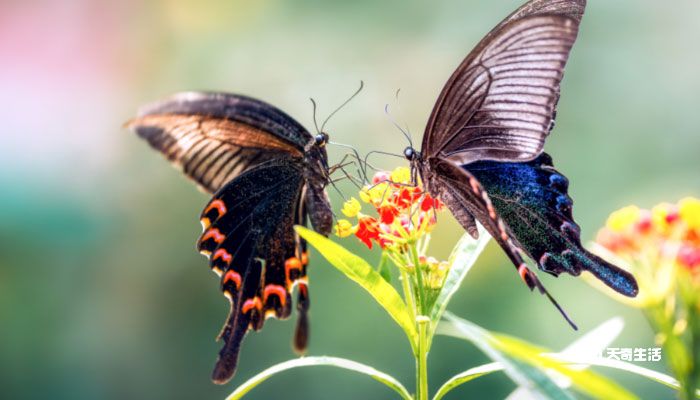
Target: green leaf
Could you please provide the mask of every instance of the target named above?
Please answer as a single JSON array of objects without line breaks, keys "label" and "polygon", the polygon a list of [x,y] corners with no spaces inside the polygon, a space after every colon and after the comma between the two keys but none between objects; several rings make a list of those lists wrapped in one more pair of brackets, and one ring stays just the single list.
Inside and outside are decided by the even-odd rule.
[{"label": "green leaf", "polygon": [[440,387],[433,398],[433,400],[439,400],[443,398],[445,394],[446,394],[453,389],[461,385],[470,381],[489,374],[503,370],[504,368],[502,364],[498,362],[486,364],[477,367],[471,368],[451,378]]},{"label": "green leaf", "polygon": [[[559,361],[574,364],[580,364],[610,368],[624,371],[638,375],[645,378],[649,379],[673,389],[680,390],[680,383],[674,378],[665,374],[630,363],[622,361],[597,357],[595,358],[586,358],[563,355],[564,354],[554,354],[550,356]],[[700,390],[696,390],[696,398],[700,398]]]},{"label": "green leaf", "polygon": [[466,276],[492,237],[486,231],[481,224],[477,224],[479,236],[479,239],[473,239],[470,235],[465,233],[455,247],[448,260],[450,265],[450,268],[442,288],[431,310],[431,328],[428,337],[432,338],[437,325],[441,319],[451,298],[461,285]]},{"label": "green leaf", "polygon": [[479,326],[457,317],[448,312],[445,316],[449,322],[440,324],[438,332],[442,334],[469,340],[490,358],[502,365],[505,372],[515,383],[535,393],[537,398],[541,398],[558,400],[563,399],[570,400],[575,399],[570,393],[560,388],[540,369],[527,364],[526,361],[514,356],[503,349],[498,340],[490,333]]},{"label": "green leaf", "polygon": [[287,361],[273,366],[256,375],[235,389],[225,400],[235,400],[240,399],[254,388],[274,375],[287,370],[295,368],[313,366],[330,366],[353,371],[367,375],[382,383],[396,392],[405,400],[413,400],[407,389],[398,381],[394,378],[369,366],[345,359],[333,357],[308,357]]},{"label": "green leaf", "polygon": [[[676,390],[680,390],[680,383],[674,378],[665,374],[623,361],[590,356],[592,348],[596,349],[607,346],[614,338],[618,336],[622,328],[622,320],[614,317],[577,340],[561,352],[548,355],[552,358],[560,362],[568,364],[573,369],[582,369],[592,366],[610,368],[625,371],[651,380]],[[500,363],[496,362],[472,368],[453,377],[443,384],[436,394],[433,400],[439,400],[449,391],[462,384],[494,372],[502,371],[505,367]],[[568,378],[564,382],[559,379],[554,379],[555,384],[567,387],[572,383]],[[513,398],[514,393],[524,393],[519,389],[507,398]],[[700,390],[696,390],[696,397],[700,399]],[[526,397],[516,397],[521,399]]]},{"label": "green leaf", "polygon": [[[587,357],[591,354],[600,354],[617,338],[624,328],[624,321],[619,317],[615,317],[603,323],[580,337],[560,352],[555,355],[558,357],[583,358]],[[508,396],[506,400],[522,400],[534,398],[526,388],[518,388]],[[570,387],[572,384],[571,380],[560,374],[549,372],[554,382],[560,387],[565,389]],[[586,364],[571,365],[571,369],[578,370],[587,369],[590,365]]]},{"label": "green leaf", "polygon": [[469,340],[495,361],[502,363],[505,371],[517,384],[534,392],[541,397],[552,399],[569,399],[573,398],[570,393],[559,387],[544,371],[552,370],[568,378],[577,389],[593,398],[602,399],[630,400],[638,398],[633,394],[611,381],[591,371],[576,370],[570,366],[563,364],[550,355],[544,354],[545,350],[520,340],[504,335],[493,334],[468,321],[459,318],[449,313],[445,313],[449,324],[441,325],[440,333]]},{"label": "green leaf", "polygon": [[534,366],[552,370],[570,379],[574,387],[593,398],[600,399],[632,400],[637,398],[636,396],[612,381],[598,374],[591,371],[582,370],[573,368],[573,366],[564,364],[560,361],[548,354],[544,354],[546,350],[528,343],[519,339],[504,335],[494,335],[506,351],[510,352],[513,356],[518,357]]},{"label": "green leaf", "polygon": [[386,282],[391,283],[392,278],[391,271],[391,264],[389,256],[386,252],[382,252],[382,256],[381,257],[380,262],[377,268],[377,271],[380,275]]},{"label": "green leaf", "polygon": [[301,226],[294,226],[297,233],[316,249],[332,265],[369,292],[372,296],[389,314],[405,332],[414,351],[417,347],[418,333],[411,313],[404,301],[394,287],[383,279],[380,274],[376,271],[364,260],[338,244],[313,231]]}]

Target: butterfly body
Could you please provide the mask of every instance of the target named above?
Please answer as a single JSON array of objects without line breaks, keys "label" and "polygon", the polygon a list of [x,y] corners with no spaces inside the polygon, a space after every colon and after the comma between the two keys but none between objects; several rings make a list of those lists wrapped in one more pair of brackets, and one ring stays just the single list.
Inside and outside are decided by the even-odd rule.
[{"label": "butterfly body", "polygon": [[467,232],[474,236],[478,234],[476,222],[480,222],[504,250],[529,288],[538,290],[554,301],[524,261],[525,256],[532,258],[542,270],[555,276],[566,273],[576,276],[586,270],[623,295],[636,296],[637,283],[630,274],[586,251],[580,244],[580,229],[572,217],[573,202],[568,193],[568,179],[554,168],[551,157],[543,152],[544,142],[553,129],[564,69],[577,35],[586,0],[531,0],[514,12],[489,33],[463,61],[445,85],[434,107],[427,125],[420,151],[410,147],[403,152],[411,164],[414,177],[419,177],[430,194],[441,199]]},{"label": "butterfly body", "polygon": [[223,93],[188,92],[182,93],[143,109],[138,117],[126,124],[212,197],[200,215],[203,231],[197,243],[198,250],[208,257],[210,267],[219,277],[221,290],[230,303],[229,315],[219,336],[224,342],[212,378],[216,383],[226,383],[235,373],[241,343],[249,330],[260,330],[269,316],[284,319],[290,317],[293,306],[292,293],[296,291],[298,318],[293,344],[296,350],[302,353],[308,344],[308,313],[309,303],[306,243],[292,230],[295,224],[305,225],[308,219],[319,233],[328,235],[332,225],[332,215],[325,188],[329,181],[328,159],[325,148],[329,136],[324,133],[313,136],[287,114],[264,102],[245,96]]}]

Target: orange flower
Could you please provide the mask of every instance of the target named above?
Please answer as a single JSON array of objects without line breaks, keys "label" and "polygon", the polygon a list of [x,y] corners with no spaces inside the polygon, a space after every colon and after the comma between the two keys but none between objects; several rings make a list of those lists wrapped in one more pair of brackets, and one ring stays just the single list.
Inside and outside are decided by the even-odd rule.
[{"label": "orange flower", "polygon": [[616,263],[628,266],[637,279],[640,286],[640,296],[630,302],[641,307],[659,302],[674,292],[677,280],[686,275],[676,273],[683,270],[691,272],[692,281],[700,284],[700,210],[700,200],[686,197],[677,204],[662,203],[649,210],[641,209],[635,206],[628,206],[612,213],[608,219],[605,227],[598,232],[596,243],[602,247],[601,255],[615,258]]},{"label": "orange flower", "polygon": [[423,191],[420,186],[413,186],[409,168],[401,167],[391,172],[380,171],[375,174],[372,180],[372,185],[362,188],[359,194],[360,199],[365,203],[371,205],[378,217],[371,217],[361,213],[361,204],[353,198],[345,203],[342,212],[349,218],[357,217],[359,225],[350,229],[351,224],[344,222],[342,228],[337,230],[338,236],[345,237],[350,231],[369,248],[373,248],[373,242],[379,244],[382,248],[393,247],[400,248],[410,242],[414,242],[431,231],[436,222],[435,213],[443,208],[442,203]]}]

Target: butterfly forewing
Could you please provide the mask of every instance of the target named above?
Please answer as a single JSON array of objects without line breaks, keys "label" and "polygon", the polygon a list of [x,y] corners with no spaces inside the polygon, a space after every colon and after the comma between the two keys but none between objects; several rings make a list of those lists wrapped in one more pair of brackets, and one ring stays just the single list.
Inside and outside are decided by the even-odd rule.
[{"label": "butterfly forewing", "polygon": [[305,145],[311,140],[311,135],[290,117],[278,109],[266,103],[243,96],[230,94],[188,92],[175,95],[170,99],[144,108],[138,117],[131,121],[127,125],[194,181],[205,191],[212,193],[243,172],[266,161],[282,157],[302,158]]},{"label": "butterfly forewing", "polygon": [[550,132],[559,96],[559,89],[567,59],[578,32],[578,20],[554,13],[550,14],[525,15],[511,19],[500,25],[490,34],[466,57],[445,86],[433,110],[424,136],[423,151],[424,155],[450,158],[459,164],[482,159],[505,161],[525,161],[536,157],[542,150],[545,138]]}]

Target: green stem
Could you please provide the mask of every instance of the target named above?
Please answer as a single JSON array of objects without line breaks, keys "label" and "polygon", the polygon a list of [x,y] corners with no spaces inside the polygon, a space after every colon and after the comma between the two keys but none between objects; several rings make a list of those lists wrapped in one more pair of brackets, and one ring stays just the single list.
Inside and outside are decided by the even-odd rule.
[{"label": "green stem", "polygon": [[690,361],[691,363],[686,384],[684,398],[691,399],[695,399],[696,387],[697,387],[700,374],[700,368],[698,365],[700,353],[700,338],[697,336],[700,331],[700,327],[697,314],[695,311],[695,304],[691,302],[690,304],[686,304],[686,308],[689,312],[687,318],[689,332],[690,350]]},{"label": "green stem", "polygon": [[428,314],[426,308],[424,300],[424,294],[423,273],[421,269],[419,258],[416,249],[415,243],[409,244],[409,250],[412,261],[414,268],[416,279],[417,287],[416,294],[417,292],[418,308],[417,315],[424,315]]},{"label": "green stem", "polygon": [[417,373],[416,386],[417,400],[428,400],[428,394],[429,390],[428,383],[427,360],[428,352],[428,327],[430,320],[427,316],[419,315],[416,320],[418,325],[419,338],[418,353],[416,360],[416,375]]},{"label": "green stem", "polygon": [[400,271],[401,275],[402,287],[406,300],[408,307],[412,314],[412,316],[415,320],[416,314],[416,306],[413,294],[411,290],[410,281],[410,276],[403,267]]}]

